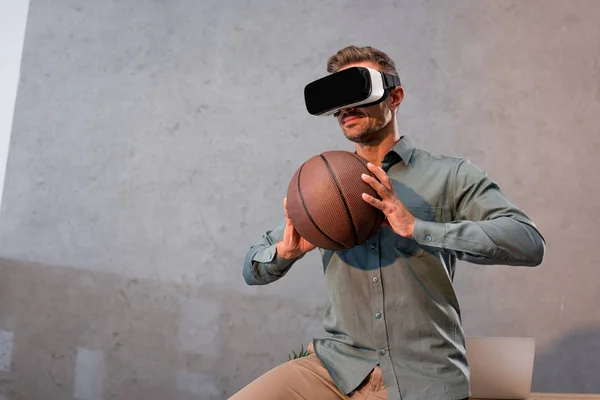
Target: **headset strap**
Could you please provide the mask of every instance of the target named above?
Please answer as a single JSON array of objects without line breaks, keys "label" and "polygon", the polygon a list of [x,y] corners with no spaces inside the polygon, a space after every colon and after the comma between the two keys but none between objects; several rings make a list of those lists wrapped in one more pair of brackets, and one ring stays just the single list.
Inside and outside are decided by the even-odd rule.
[{"label": "headset strap", "polygon": [[382,73],[384,86],[385,89],[401,86],[401,82],[398,76],[386,73]]}]

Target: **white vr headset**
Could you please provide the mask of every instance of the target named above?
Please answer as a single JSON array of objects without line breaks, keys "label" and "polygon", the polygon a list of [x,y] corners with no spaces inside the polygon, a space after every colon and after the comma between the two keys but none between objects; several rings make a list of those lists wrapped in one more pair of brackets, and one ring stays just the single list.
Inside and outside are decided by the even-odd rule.
[{"label": "white vr headset", "polygon": [[308,111],[311,115],[321,116],[338,115],[342,108],[365,107],[379,103],[387,98],[389,89],[402,85],[398,76],[366,67],[352,67],[337,72],[309,83],[304,90],[305,103]]}]

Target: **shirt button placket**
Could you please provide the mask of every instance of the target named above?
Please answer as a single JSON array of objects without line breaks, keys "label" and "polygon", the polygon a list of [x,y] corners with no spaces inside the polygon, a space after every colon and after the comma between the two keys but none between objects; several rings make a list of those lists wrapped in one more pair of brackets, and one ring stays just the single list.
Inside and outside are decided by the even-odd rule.
[{"label": "shirt button placket", "polygon": [[383,315],[383,309],[384,305],[383,300],[383,288],[381,280],[381,275],[380,242],[379,233],[373,239],[369,246],[370,250],[371,269],[375,274],[372,278],[372,282],[375,287],[371,292],[372,294],[372,310],[374,318],[374,329],[376,337],[375,341],[381,345],[380,350],[377,352],[383,357],[386,353],[385,348],[387,348],[387,332],[385,324],[385,319]]},{"label": "shirt button placket", "polygon": [[377,250],[377,245],[378,235],[376,235],[370,245],[370,254],[369,259],[371,263],[371,269],[376,275],[372,277],[372,282],[376,284],[380,282],[380,262],[379,253]]}]

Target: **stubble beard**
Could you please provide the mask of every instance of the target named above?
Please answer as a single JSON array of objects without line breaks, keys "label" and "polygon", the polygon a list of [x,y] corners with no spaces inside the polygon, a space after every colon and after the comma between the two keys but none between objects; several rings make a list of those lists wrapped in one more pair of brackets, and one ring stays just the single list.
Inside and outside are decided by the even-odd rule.
[{"label": "stubble beard", "polygon": [[349,133],[344,130],[343,132],[346,138],[351,141],[357,144],[362,145],[375,145],[381,142],[386,136],[384,130],[378,127],[367,127],[360,129],[359,133]]}]

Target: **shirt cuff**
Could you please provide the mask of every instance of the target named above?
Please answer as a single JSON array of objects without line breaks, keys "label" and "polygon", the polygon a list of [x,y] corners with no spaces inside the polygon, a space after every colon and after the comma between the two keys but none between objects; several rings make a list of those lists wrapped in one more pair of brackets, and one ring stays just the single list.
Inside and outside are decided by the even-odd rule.
[{"label": "shirt cuff", "polygon": [[276,243],[260,250],[254,255],[253,260],[264,264],[266,268],[270,271],[277,272],[284,272],[287,268],[301,257],[294,259],[286,259],[281,257],[277,254],[276,247]]},{"label": "shirt cuff", "polygon": [[446,223],[441,223],[421,220],[419,219],[415,219],[413,238],[418,244],[426,246],[442,248],[443,246],[446,234]]}]

